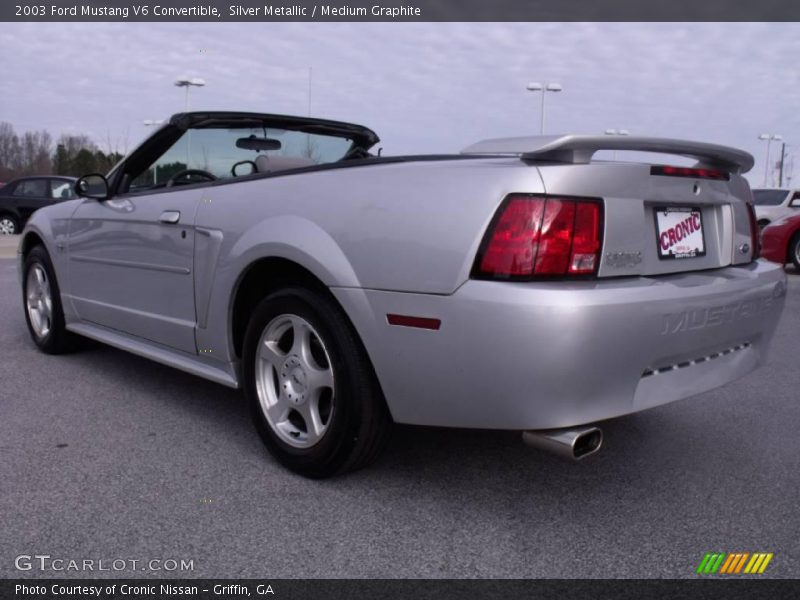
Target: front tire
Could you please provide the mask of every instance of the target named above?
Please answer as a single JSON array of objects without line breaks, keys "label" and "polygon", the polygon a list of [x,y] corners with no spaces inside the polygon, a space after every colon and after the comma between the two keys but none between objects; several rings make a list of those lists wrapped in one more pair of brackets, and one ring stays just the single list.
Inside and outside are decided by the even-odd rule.
[{"label": "front tire", "polygon": [[388,437],[391,420],[375,375],[365,350],[351,324],[338,305],[323,293],[300,287],[286,289],[270,294],[254,310],[246,331],[243,351],[245,391],[257,430],[271,454],[282,464],[294,472],[310,478],[324,478],[361,468],[374,460],[382,449]]},{"label": "front tire", "polygon": [[75,337],[66,330],[63,310],[60,297],[60,292],[51,260],[45,248],[39,245],[31,249],[25,257],[23,285],[23,301],[27,326],[34,342],[41,351],[48,354],[62,354],[75,348]]}]

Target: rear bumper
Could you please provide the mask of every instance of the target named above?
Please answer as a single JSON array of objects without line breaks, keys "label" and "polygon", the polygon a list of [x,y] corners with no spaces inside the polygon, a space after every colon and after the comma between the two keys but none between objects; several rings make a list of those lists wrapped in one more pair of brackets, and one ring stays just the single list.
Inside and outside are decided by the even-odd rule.
[{"label": "rear bumper", "polygon": [[[368,349],[395,421],[426,425],[504,429],[542,429],[574,426],[635,412],[701,393],[732,381],[755,369],[764,359],[785,301],[786,279],[781,267],[762,260],[753,264],[701,272],[651,278],[647,277],[572,283],[516,283],[469,281],[450,297],[338,288],[333,290],[353,320]],[[385,315],[390,313],[439,318],[443,323],[438,331],[388,325]]]}]

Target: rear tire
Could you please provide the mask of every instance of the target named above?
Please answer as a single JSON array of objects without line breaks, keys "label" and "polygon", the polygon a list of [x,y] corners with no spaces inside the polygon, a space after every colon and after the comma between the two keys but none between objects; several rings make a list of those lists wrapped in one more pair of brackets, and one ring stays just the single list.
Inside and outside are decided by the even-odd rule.
[{"label": "rear tire", "polygon": [[20,230],[19,225],[16,219],[10,215],[0,215],[0,235],[13,235],[18,234]]},{"label": "rear tire", "polygon": [[391,419],[376,377],[361,341],[341,308],[324,293],[294,286],[272,293],[256,306],[246,330],[243,349],[244,388],[258,433],[272,455],[287,468],[308,478],[324,478],[361,468],[372,462],[384,447],[390,431]]},{"label": "rear tire", "polygon": [[54,269],[48,254],[44,247],[37,245],[29,251],[25,258],[23,284],[23,304],[27,326],[34,342],[41,351],[48,354],[61,354],[75,349],[77,338],[66,330],[59,288]]},{"label": "rear tire", "polygon": [[788,251],[789,259],[799,271],[800,269],[800,232],[796,232],[791,239],[789,243]]}]

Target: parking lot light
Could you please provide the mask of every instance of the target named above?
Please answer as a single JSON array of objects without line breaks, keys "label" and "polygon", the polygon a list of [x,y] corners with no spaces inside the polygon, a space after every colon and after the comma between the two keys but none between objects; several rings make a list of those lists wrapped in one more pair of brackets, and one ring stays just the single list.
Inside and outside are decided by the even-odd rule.
[{"label": "parking lot light", "polygon": [[185,88],[185,110],[188,111],[189,105],[189,91],[190,87],[202,87],[206,85],[206,83],[204,79],[197,77],[190,78],[186,76],[180,76],[174,83],[175,86]]},{"label": "parking lot light", "polygon": [[540,122],[540,135],[544,135],[545,104],[545,92],[551,92],[555,93],[563,90],[562,84],[556,83],[548,83],[544,84],[537,82],[532,82],[527,85],[527,91],[541,91]]},{"label": "parking lot light", "polygon": [[767,150],[765,164],[764,180],[763,187],[767,187],[769,165],[770,159],[770,150],[771,140],[780,141],[784,138],[779,134],[769,134],[766,133],[759,135],[758,140],[767,140]]}]

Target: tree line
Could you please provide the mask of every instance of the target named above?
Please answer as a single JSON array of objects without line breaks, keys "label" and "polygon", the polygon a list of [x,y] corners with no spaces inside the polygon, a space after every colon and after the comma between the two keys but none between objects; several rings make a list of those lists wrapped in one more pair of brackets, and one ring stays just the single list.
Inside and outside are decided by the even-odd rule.
[{"label": "tree line", "polygon": [[115,164],[123,158],[123,154],[109,147],[105,152],[86,135],[63,134],[54,142],[51,134],[47,130],[30,131],[18,135],[9,122],[0,122],[0,181],[6,182],[18,177],[33,175],[58,175],[79,176],[94,172],[106,173]]}]

